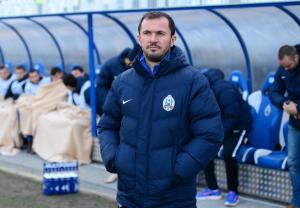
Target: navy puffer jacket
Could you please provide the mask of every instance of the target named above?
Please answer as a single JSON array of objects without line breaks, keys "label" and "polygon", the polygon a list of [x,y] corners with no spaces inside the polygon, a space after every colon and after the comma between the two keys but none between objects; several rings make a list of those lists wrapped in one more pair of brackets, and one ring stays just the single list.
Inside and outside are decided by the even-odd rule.
[{"label": "navy puffer jacket", "polygon": [[[285,70],[281,65],[278,69],[275,75],[275,79],[269,91],[269,97],[272,103],[277,107],[281,109],[282,109],[283,103],[286,101],[292,101],[296,103],[297,105],[297,110],[299,115],[300,113],[300,60],[298,64],[293,70]],[[289,120],[289,124],[295,128],[300,129],[300,121],[299,119],[295,119],[294,116],[290,116]],[[298,54],[300,57],[300,45],[296,45],[295,47],[297,48]],[[287,96],[285,96],[286,91],[287,92]]]},{"label": "navy puffer jacket", "polygon": [[118,188],[117,201],[124,206],[132,208],[152,207],[167,208],[196,208],[196,175],[216,155],[223,140],[223,129],[218,105],[206,79],[199,70],[187,65],[184,55],[179,48],[173,46],[169,59],[161,62],[157,73],[153,76],[149,75],[137,59],[134,63],[133,69],[127,70],[115,79],[104,105],[104,112],[101,118],[99,134],[102,158],[108,171],[118,173]]},{"label": "navy puffer jacket", "polygon": [[221,114],[224,131],[224,137],[225,139],[229,138],[232,134],[234,130],[245,130],[249,132],[251,128],[252,119],[251,114],[251,109],[249,105],[243,99],[241,94],[236,87],[235,87],[228,81],[224,79],[224,73],[219,69],[210,69],[204,73],[208,79],[211,86],[221,110]]}]

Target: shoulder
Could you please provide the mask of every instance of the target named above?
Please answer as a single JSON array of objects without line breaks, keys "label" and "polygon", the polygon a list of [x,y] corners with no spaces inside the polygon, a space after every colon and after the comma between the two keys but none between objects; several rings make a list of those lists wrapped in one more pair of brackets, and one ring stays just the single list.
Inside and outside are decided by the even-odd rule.
[{"label": "shoulder", "polygon": [[123,72],[117,76],[116,77],[113,82],[112,85],[115,89],[116,87],[118,88],[122,86],[135,87],[139,86],[140,85],[142,81],[142,77],[136,73],[135,69],[131,68]]},{"label": "shoulder", "polygon": [[207,78],[206,78],[200,70],[195,68],[196,67],[191,66],[187,66],[180,70],[180,76],[182,76],[182,79],[187,81],[192,84],[202,85],[209,86]]},{"label": "shoulder", "polygon": [[132,69],[129,69],[121,73],[116,77],[116,81],[124,83],[128,83],[132,82],[131,83],[138,80],[142,79],[142,77],[138,74],[134,68],[130,68]]}]

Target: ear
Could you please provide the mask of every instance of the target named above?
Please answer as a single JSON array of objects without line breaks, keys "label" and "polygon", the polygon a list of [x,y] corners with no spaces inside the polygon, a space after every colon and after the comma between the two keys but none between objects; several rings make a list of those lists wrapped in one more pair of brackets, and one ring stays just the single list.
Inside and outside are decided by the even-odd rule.
[{"label": "ear", "polygon": [[299,55],[297,53],[294,58],[294,59],[297,63],[299,60]]},{"label": "ear", "polygon": [[176,35],[173,35],[171,38],[170,47],[173,47],[175,45],[176,39]]},{"label": "ear", "polygon": [[141,37],[138,33],[137,37],[137,41],[140,46],[141,46]]}]

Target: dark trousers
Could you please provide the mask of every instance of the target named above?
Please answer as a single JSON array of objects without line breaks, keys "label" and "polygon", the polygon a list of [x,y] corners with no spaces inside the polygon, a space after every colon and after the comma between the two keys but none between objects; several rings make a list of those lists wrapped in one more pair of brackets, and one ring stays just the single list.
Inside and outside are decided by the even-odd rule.
[{"label": "dark trousers", "polygon": [[[229,191],[233,191],[238,192],[238,164],[236,160],[232,155],[232,154],[236,147],[240,138],[241,134],[242,133],[233,133],[229,138],[225,138],[223,146],[224,150],[223,152],[225,165],[227,181],[227,187]],[[217,181],[216,178],[214,170],[215,168],[213,159],[206,167],[204,170],[204,172],[208,188],[212,189],[213,190],[218,189]]]}]

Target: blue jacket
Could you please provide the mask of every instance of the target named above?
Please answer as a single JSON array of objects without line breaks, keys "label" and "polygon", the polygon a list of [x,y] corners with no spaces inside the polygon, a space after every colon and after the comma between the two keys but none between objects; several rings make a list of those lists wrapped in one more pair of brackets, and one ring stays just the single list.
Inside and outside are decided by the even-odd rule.
[{"label": "blue jacket", "polygon": [[210,69],[203,74],[208,78],[208,79],[212,89],[214,93],[220,108],[221,112],[222,122],[224,129],[224,137],[225,139],[229,138],[232,134],[234,130],[245,130],[249,132],[251,128],[252,119],[251,114],[251,109],[247,102],[244,101],[241,94],[236,87],[226,80],[224,80],[224,74],[221,70],[217,69]]},{"label": "blue jacket", "polygon": [[[282,109],[283,103],[286,101],[292,101],[296,103],[297,105],[297,110],[299,115],[300,113],[300,61],[298,65],[295,69],[287,71],[282,67],[280,66],[277,71],[275,75],[275,79],[269,91],[269,97],[272,103],[279,108]],[[296,119],[292,116],[290,116],[289,120],[289,124],[294,127],[298,129],[300,129],[300,120]],[[300,45],[297,45],[296,47],[298,51],[299,57],[300,55]],[[287,92],[287,96],[285,96],[285,92]]]},{"label": "blue jacket", "polygon": [[133,63],[134,68],[126,71],[116,78],[104,104],[104,112],[101,118],[99,133],[102,158],[108,171],[118,173],[118,188],[117,201],[124,206],[132,208],[152,207],[167,208],[196,208],[196,175],[216,155],[223,140],[223,130],[218,105],[206,79],[201,72],[188,65],[181,50],[173,46],[169,59],[161,62],[157,73],[153,76],[149,75],[138,60]]}]

